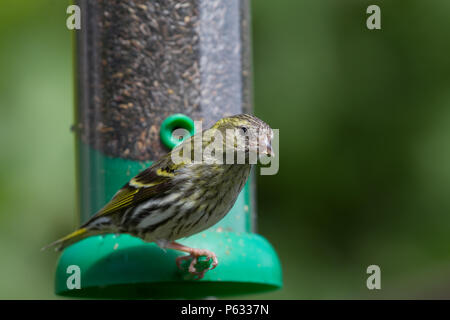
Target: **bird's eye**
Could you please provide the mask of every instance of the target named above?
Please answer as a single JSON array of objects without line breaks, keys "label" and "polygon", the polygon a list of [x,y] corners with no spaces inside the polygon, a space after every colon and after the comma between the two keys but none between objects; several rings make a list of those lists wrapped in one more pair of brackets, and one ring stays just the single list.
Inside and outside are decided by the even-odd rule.
[{"label": "bird's eye", "polygon": [[247,133],[248,130],[247,127],[243,127],[245,126],[241,127],[240,128],[240,129],[244,134]]}]

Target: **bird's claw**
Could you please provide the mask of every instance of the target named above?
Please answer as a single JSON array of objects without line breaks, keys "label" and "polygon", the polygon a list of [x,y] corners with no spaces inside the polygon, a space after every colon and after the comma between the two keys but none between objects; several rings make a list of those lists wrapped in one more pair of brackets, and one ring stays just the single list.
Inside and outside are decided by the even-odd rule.
[{"label": "bird's claw", "polygon": [[[177,265],[180,270],[184,270],[182,263],[186,260],[192,259],[189,265],[188,270],[190,274],[195,276],[194,280],[198,280],[202,279],[207,271],[212,270],[217,267],[218,263],[217,256],[213,252],[206,250],[199,250],[195,251],[188,255],[178,257],[176,260]],[[212,260],[211,266],[200,271],[197,270],[196,265],[199,261],[198,262],[200,256],[207,256],[208,262]]]}]

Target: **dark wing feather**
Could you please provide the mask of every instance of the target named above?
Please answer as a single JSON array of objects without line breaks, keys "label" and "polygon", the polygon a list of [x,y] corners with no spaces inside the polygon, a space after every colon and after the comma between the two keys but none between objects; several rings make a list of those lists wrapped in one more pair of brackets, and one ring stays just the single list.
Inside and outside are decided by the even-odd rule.
[{"label": "dark wing feather", "polygon": [[152,198],[156,196],[166,194],[172,187],[172,179],[176,174],[175,166],[171,162],[165,161],[159,161],[140,173],[129,182],[116,193],[109,203],[106,204],[95,216],[97,217],[107,215],[129,207],[134,206],[144,201]]}]

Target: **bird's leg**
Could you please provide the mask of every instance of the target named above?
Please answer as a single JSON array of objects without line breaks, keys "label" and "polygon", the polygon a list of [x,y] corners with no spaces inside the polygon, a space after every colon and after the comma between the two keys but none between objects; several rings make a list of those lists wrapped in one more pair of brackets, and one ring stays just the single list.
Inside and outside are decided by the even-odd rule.
[{"label": "bird's leg", "polygon": [[[176,262],[179,269],[182,269],[181,265],[184,260],[192,259],[188,269],[190,273],[198,276],[198,279],[202,279],[207,270],[214,269],[218,264],[218,260],[215,254],[211,251],[204,249],[197,249],[188,247],[175,242],[172,242],[165,247],[168,248],[189,253],[189,255],[185,256],[181,256],[176,259]],[[197,263],[200,256],[206,256],[210,260],[212,260],[212,266],[210,269],[206,269],[202,271],[197,271],[195,267]]]}]

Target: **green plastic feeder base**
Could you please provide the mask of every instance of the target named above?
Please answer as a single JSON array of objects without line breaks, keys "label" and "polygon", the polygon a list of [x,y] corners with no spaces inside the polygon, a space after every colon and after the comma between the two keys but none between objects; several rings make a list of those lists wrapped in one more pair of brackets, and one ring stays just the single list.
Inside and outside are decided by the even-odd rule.
[{"label": "green plastic feeder base", "polygon": [[[225,232],[219,228],[208,230],[178,242],[192,247],[208,249],[216,253],[220,264],[213,270],[209,270],[201,280],[194,280],[189,273],[178,269],[175,263],[175,258],[183,253],[169,249],[165,251],[153,243],[146,243],[140,239],[127,235],[92,236],[69,247],[61,254],[56,273],[55,290],[58,295],[88,298],[187,298],[218,297],[259,293],[280,288],[282,284],[282,274],[279,260],[274,250],[267,240],[257,234]],[[67,283],[72,273],[67,270],[72,264],[80,267],[80,289],[69,289]]]}]

